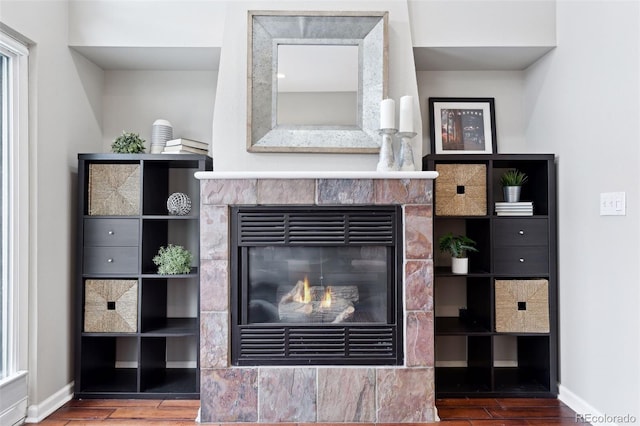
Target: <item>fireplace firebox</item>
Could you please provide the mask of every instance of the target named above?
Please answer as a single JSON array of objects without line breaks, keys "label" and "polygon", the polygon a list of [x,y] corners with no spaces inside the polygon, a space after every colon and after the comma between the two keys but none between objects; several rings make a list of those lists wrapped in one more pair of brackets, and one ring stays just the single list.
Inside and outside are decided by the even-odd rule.
[{"label": "fireplace firebox", "polygon": [[402,365],[402,231],[401,208],[397,206],[374,206],[341,207],[319,206],[235,206],[231,208],[231,361],[235,365]]}]

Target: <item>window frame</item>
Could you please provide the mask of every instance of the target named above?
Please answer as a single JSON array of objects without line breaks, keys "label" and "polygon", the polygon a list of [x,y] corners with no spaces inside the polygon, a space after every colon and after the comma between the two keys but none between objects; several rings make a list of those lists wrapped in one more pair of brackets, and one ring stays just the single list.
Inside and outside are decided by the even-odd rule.
[{"label": "window frame", "polygon": [[1,26],[0,31],[0,53],[8,58],[6,90],[8,99],[5,105],[7,112],[2,114],[2,173],[2,259],[3,263],[2,278],[7,303],[3,312],[3,325],[6,321],[6,325],[1,350],[5,351],[3,362],[4,377],[0,378],[0,400],[11,403],[26,403],[26,395],[12,393],[10,400],[6,398],[5,389],[22,389],[26,392],[26,372],[28,364],[28,323],[29,253],[30,236],[29,225],[29,201],[30,197],[29,186],[28,91],[28,58],[29,52],[27,46],[13,37]]}]

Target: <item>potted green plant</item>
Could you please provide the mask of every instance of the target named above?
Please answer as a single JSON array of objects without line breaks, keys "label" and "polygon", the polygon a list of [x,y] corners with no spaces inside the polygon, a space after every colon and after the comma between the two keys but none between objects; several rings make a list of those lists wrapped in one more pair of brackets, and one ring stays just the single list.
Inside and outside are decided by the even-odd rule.
[{"label": "potted green plant", "polygon": [[468,263],[467,252],[477,252],[475,241],[468,237],[463,235],[455,235],[450,232],[439,238],[439,248],[442,252],[451,254],[452,273],[457,274],[464,274],[468,273]]},{"label": "potted green plant", "polygon": [[517,169],[510,169],[505,171],[500,178],[500,182],[503,187],[504,200],[507,202],[518,202],[520,199],[521,188],[528,180],[528,176],[523,172]]},{"label": "potted green plant", "polygon": [[128,132],[123,131],[122,135],[115,138],[111,146],[112,152],[117,153],[131,154],[140,153],[144,152],[145,148],[144,144],[145,140],[141,138],[138,134],[134,133]]},{"label": "potted green plant", "polygon": [[165,275],[186,274],[191,272],[192,254],[182,246],[170,244],[166,247],[162,246],[159,249],[158,253],[152,260],[154,264],[158,266],[158,274]]}]

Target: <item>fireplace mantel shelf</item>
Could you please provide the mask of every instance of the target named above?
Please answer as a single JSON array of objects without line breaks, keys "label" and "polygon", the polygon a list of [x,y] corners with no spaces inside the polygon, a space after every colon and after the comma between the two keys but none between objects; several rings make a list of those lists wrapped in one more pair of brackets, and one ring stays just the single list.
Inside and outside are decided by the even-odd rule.
[{"label": "fireplace mantel shelf", "polygon": [[434,171],[397,171],[387,172],[365,171],[230,171],[226,172],[206,171],[200,171],[195,173],[195,177],[201,180],[218,179],[435,179],[439,174]]}]

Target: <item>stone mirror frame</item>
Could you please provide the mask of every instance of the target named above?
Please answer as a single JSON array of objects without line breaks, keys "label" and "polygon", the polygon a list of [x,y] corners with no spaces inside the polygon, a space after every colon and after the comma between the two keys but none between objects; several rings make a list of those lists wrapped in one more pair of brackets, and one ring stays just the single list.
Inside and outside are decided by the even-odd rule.
[{"label": "stone mirror frame", "polygon": [[[378,134],[380,103],[387,95],[388,42],[387,38],[388,12],[298,12],[276,11],[248,11],[248,96],[247,151],[252,152],[316,152],[339,153],[378,153],[381,138]],[[334,45],[356,45],[359,53],[358,66],[357,120],[355,126],[343,125],[277,125],[277,92],[278,46],[282,44]]]}]

